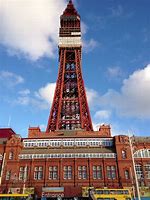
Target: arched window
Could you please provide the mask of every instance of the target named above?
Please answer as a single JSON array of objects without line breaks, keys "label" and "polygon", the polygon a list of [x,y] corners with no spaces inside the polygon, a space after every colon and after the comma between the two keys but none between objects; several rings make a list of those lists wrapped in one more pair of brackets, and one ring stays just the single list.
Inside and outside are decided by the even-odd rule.
[{"label": "arched window", "polygon": [[139,149],[141,150],[137,150],[134,154],[134,158],[150,158],[150,149]]},{"label": "arched window", "polygon": [[12,160],[14,155],[12,151],[9,153],[9,159]]},{"label": "arched window", "polygon": [[127,155],[125,150],[122,150],[122,158],[125,159],[127,158]]},{"label": "arched window", "polygon": [[126,179],[130,179],[129,170],[125,170],[124,172],[125,178]]}]

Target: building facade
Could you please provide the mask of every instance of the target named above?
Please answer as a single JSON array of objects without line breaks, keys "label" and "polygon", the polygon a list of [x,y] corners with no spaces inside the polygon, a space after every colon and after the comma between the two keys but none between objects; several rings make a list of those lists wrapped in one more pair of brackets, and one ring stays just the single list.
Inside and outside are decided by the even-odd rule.
[{"label": "building facade", "polygon": [[[84,86],[84,82],[82,77],[81,62],[82,45],[81,40],[80,17],[70,0],[67,7],[60,18],[59,45],[59,69],[57,83],[51,110],[46,131],[42,133],[39,127],[30,127],[28,133],[28,138],[22,138],[10,129],[0,129],[0,162],[1,166],[0,177],[0,188],[1,192],[7,192],[11,191],[22,192],[26,190],[33,190],[39,197],[43,194],[51,196],[61,195],[68,196],[81,196],[83,187],[112,188],[135,188],[135,175],[137,175],[138,182],[144,196],[150,192],[150,137],[139,137],[133,136],[130,144],[130,138],[125,135],[111,136],[111,126],[105,124],[100,126],[98,131],[93,131],[91,119]],[[133,148],[133,155],[131,149],[131,144]]]}]

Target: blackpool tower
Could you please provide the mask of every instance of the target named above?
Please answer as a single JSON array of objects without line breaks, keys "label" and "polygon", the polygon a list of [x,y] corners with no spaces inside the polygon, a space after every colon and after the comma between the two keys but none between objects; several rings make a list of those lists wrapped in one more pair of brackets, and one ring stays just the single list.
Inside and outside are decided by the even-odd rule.
[{"label": "blackpool tower", "polygon": [[32,193],[41,198],[42,196],[51,197],[71,197],[88,197],[91,188],[107,188],[111,189],[122,188],[134,189],[135,172],[139,176],[139,168],[143,178],[138,180],[140,184],[145,184],[143,188],[148,188],[150,184],[148,176],[150,160],[150,137],[134,137],[133,149],[135,149],[134,158],[135,162],[134,166],[129,137],[126,135],[120,135],[112,136],[110,125],[102,124],[97,131],[93,130],[82,74],[81,61],[82,49],[81,36],[80,17],[71,0],[70,0],[60,19],[59,42],[58,46],[59,50],[59,68],[54,97],[46,131],[41,131],[40,127],[29,127],[28,133],[28,137],[22,138],[10,128],[0,130],[0,192],[5,191],[8,193],[15,191],[22,193]]},{"label": "blackpool tower", "polygon": [[61,130],[81,130],[92,131],[93,129],[86,95],[83,78],[82,77],[81,60],[82,52],[81,33],[81,29],[80,16],[77,12],[71,0],[70,0],[66,8],[60,18],[59,43],[58,48],[59,46],[59,69],[55,92],[51,110],[49,118],[46,132]]}]

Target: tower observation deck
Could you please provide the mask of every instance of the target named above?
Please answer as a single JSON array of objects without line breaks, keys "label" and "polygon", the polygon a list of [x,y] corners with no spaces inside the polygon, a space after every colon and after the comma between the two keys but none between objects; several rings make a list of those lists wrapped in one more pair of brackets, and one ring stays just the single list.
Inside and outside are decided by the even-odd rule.
[{"label": "tower observation deck", "polygon": [[66,8],[60,18],[59,41],[58,48],[59,46],[59,69],[55,92],[51,110],[47,126],[46,132],[61,130],[78,130],[93,131],[93,130],[87,99],[82,75],[81,64],[82,45],[81,40],[81,29],[80,16],[77,12],[71,0],[70,0]]}]

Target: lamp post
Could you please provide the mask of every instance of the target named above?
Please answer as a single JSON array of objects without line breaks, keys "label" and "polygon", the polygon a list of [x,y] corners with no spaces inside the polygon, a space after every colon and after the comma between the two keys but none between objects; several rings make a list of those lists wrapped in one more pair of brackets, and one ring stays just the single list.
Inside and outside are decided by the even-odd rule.
[{"label": "lamp post", "polygon": [[134,199],[136,199],[135,192],[134,177],[133,179],[133,176],[131,166],[130,167],[130,171],[132,183],[133,191],[133,195]]},{"label": "lamp post", "polygon": [[135,162],[133,154],[133,148],[130,135],[129,136],[129,143],[131,152],[131,156],[133,167],[135,178],[135,182],[137,194],[138,200],[141,200],[139,188],[139,185],[136,172],[135,163]]}]

